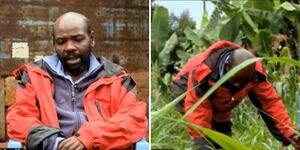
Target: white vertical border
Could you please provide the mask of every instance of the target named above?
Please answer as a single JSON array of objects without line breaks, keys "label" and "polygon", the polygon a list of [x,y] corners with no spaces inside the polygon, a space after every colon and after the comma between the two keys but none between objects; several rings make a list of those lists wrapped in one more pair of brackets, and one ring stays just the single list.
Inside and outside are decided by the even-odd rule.
[{"label": "white vertical border", "polygon": [[149,16],[148,14],[149,22],[149,35],[148,40],[149,54],[148,52],[149,56],[149,62],[148,66],[149,65],[148,69],[149,79],[148,77],[149,81],[148,80],[149,84],[149,92],[148,96],[149,94],[148,101],[148,119],[149,119],[148,123],[149,145],[149,150],[151,150],[151,88],[152,90],[151,81],[151,16],[152,18],[151,13],[152,8],[151,1],[153,0],[148,0],[149,6]]}]

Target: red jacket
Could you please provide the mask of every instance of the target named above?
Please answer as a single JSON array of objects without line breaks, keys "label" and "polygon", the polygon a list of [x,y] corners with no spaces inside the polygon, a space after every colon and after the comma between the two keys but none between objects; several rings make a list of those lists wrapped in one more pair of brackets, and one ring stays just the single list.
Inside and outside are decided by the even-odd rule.
[{"label": "red jacket", "polygon": [[[292,124],[288,116],[288,114],[280,97],[276,92],[270,83],[266,80],[267,74],[265,73],[261,62],[256,62],[256,71],[257,77],[255,81],[247,84],[246,86],[232,95],[230,89],[221,86],[207,99],[202,102],[196,110],[186,117],[189,121],[197,125],[212,129],[212,121],[223,122],[231,120],[231,111],[236,105],[240,103],[243,98],[248,95],[254,105],[276,119],[273,119],[265,114],[260,112],[270,131],[276,138],[286,144],[290,144],[290,136],[296,133],[285,126],[286,125],[295,128]],[[216,57],[211,57],[213,52],[216,52],[226,47],[234,47],[240,49],[243,47],[227,41],[220,41],[209,47],[205,52],[201,53],[190,59],[180,72],[176,75],[171,84],[173,98],[178,96],[189,89],[200,83],[199,87],[196,88],[186,95],[183,102],[183,111],[185,112],[192,107],[211,86],[213,86],[216,81],[212,81],[211,74],[212,76],[214,68],[213,64],[216,64]],[[189,131],[195,139],[202,137],[189,127]]]},{"label": "red jacket", "polygon": [[[143,137],[144,137],[147,131],[146,104],[143,102],[137,102],[136,95],[132,90],[128,90],[128,87],[122,86],[125,79],[131,77],[123,69],[116,71],[111,71],[111,63],[104,63],[104,69],[100,71],[97,80],[88,87],[84,96],[84,107],[88,119],[88,123],[82,125],[78,132],[78,139],[85,145],[87,149],[116,149],[125,148],[136,142]],[[13,139],[26,143],[28,135],[32,127],[39,125],[45,125],[59,128],[59,124],[55,104],[53,98],[54,85],[51,76],[40,67],[33,63],[32,64],[23,66],[14,71],[13,74],[18,78],[22,78],[16,92],[16,103],[10,107],[7,117],[7,124],[8,136]],[[101,105],[96,106],[96,102]]]}]

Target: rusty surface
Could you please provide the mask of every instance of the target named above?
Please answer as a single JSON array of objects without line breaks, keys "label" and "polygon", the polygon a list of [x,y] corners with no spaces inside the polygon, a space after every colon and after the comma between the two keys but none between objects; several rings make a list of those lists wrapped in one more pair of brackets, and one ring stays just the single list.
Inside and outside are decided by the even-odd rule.
[{"label": "rusty surface", "polygon": [[0,5],[0,58],[11,58],[11,48],[12,42],[28,42],[30,58],[33,58],[37,55],[48,55],[53,53],[52,41],[51,36],[52,26],[56,18],[62,14],[69,11],[74,11],[82,13],[90,19],[95,30],[96,46],[94,49],[94,53],[98,56],[102,55],[124,66],[131,71],[148,69],[148,30],[149,26],[148,21],[148,0],[100,0],[102,1],[94,0],[85,1],[81,0],[6,0],[8,1],[1,0]]},{"label": "rusty surface", "polygon": [[24,64],[28,63],[34,60],[32,59],[26,59],[16,58],[12,58],[10,59],[0,59],[0,77],[6,77],[12,75],[12,71]]}]

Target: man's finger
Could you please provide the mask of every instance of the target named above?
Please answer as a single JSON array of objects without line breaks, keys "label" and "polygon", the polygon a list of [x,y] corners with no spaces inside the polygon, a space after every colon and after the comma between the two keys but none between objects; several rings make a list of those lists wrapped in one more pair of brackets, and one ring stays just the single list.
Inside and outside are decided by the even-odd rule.
[{"label": "man's finger", "polygon": [[60,144],[61,148],[61,149],[58,150],[68,150],[68,148],[72,143],[71,139],[72,141],[72,139],[69,138],[65,140]]},{"label": "man's finger", "polygon": [[72,149],[73,150],[84,150],[85,148],[84,144],[79,140],[75,137],[72,139],[74,140],[74,144],[70,147],[70,150]]},{"label": "man's finger", "polygon": [[58,150],[62,150],[64,146],[64,145],[67,141],[67,139],[66,139],[62,141],[58,144]]},{"label": "man's finger", "polygon": [[67,149],[65,150],[74,150],[70,148],[72,145],[76,144],[76,139],[75,141],[73,137],[70,137],[70,140],[64,145]]},{"label": "man's finger", "polygon": [[81,145],[74,150],[85,150],[85,146]]},{"label": "man's finger", "polygon": [[78,148],[79,146],[80,148],[80,143],[76,141],[75,140],[72,144],[71,146],[70,144],[69,150],[74,150]]},{"label": "man's finger", "polygon": [[85,150],[86,149],[84,145],[80,142],[80,145],[74,150]]}]

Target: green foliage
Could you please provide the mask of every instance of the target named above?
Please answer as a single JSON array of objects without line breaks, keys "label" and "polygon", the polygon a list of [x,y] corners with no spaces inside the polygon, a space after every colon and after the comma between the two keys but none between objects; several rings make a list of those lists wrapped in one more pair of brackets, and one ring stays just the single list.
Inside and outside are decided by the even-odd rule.
[{"label": "green foliage", "polygon": [[[225,24],[221,25],[223,29],[228,28],[232,29],[235,28],[235,30],[220,30],[226,32],[220,32],[220,38],[232,41],[240,41],[239,39],[235,39],[233,35],[237,35],[236,32],[240,31],[241,37],[241,45],[253,52],[257,52],[256,54],[259,56],[271,56],[277,49],[282,50],[278,47],[273,47],[275,45],[269,44],[274,42],[276,35],[287,35],[288,39],[288,43],[284,44],[290,46],[292,53],[292,57],[299,60],[299,50],[297,49],[300,38],[298,34],[295,34],[300,28],[298,17],[300,12],[300,5],[298,4],[287,2],[281,3],[277,1],[259,1],[255,0],[239,1],[240,2],[226,0],[228,1],[214,1],[218,9],[222,10],[226,15],[221,19],[226,20],[232,20]],[[240,22],[236,21],[236,24],[234,20],[238,15],[240,18]],[[221,35],[230,35],[225,38]],[[233,31],[232,34],[228,32]],[[228,27],[231,26],[232,28]],[[235,37],[239,38],[238,36]]]},{"label": "green foliage", "polygon": [[188,27],[186,27],[184,31],[185,34],[187,38],[188,39],[192,41],[192,43],[200,47],[203,46],[207,46],[211,44],[212,44],[207,38],[203,37],[199,37],[197,33]]},{"label": "green foliage", "polygon": [[243,6],[246,8],[258,9],[262,10],[271,11],[273,10],[273,1],[269,0],[257,1],[259,0],[247,0],[249,1],[245,2]]},{"label": "green foliage", "polygon": [[239,28],[240,24],[241,17],[238,15],[236,15],[234,16],[223,25],[219,34],[220,40],[234,41],[236,38],[239,32],[239,30],[235,30]]},{"label": "green foliage", "polygon": [[216,29],[217,28],[219,27],[219,23],[221,20],[221,13],[219,9],[217,8],[215,8],[209,20],[208,24],[205,28],[205,32],[208,33],[206,32],[216,31],[214,32],[218,33]]},{"label": "green foliage", "polygon": [[159,58],[158,61],[160,61],[160,67],[162,71],[166,71],[165,69],[170,65],[172,61],[171,58],[170,54],[175,47],[178,41],[177,36],[174,32],[171,37],[168,40],[165,45],[163,49],[159,54]]},{"label": "green foliage", "polygon": [[151,58],[154,62],[157,58],[159,53],[163,48],[165,43],[169,37],[168,35],[169,29],[169,19],[168,10],[165,8],[160,6],[156,8],[154,12],[152,24],[151,29]]},{"label": "green foliage", "polygon": [[[222,1],[213,0],[216,7],[209,19],[205,14],[202,19],[201,29],[196,30],[185,26],[183,38],[179,39],[179,35],[174,33],[169,38],[164,40],[165,46],[156,51],[156,58],[152,60],[152,91],[151,104],[152,116],[151,123],[152,129],[151,134],[152,148],[185,149],[193,149],[193,141],[185,128],[186,124],[192,126],[200,132],[204,132],[226,149],[241,149],[241,147],[248,149],[266,149],[270,150],[285,149],[293,149],[292,146],[285,148],[270,134],[264,123],[258,114],[258,110],[252,106],[247,98],[234,110],[233,115],[233,138],[237,140],[239,144],[233,144],[232,138],[227,139],[218,133],[195,126],[190,123],[179,113],[173,110],[173,106],[181,100],[185,95],[182,95],[174,100],[171,99],[169,85],[172,78],[192,56],[203,51],[212,44],[220,40],[228,40],[241,45],[248,49],[263,59],[269,80],[270,80],[285,104],[294,125],[297,125],[297,99],[300,94],[300,86],[298,73],[299,67],[298,43],[300,42],[300,37],[297,33],[300,28],[299,20],[300,12],[300,5],[289,2],[248,0],[244,1],[226,0]],[[218,87],[235,73],[229,75],[220,79]],[[217,86],[212,88],[205,94],[207,98]],[[282,35],[288,37],[280,41],[276,38]],[[192,107],[195,108],[206,98],[204,98]],[[234,147],[228,147],[234,145],[241,145]],[[156,45],[155,41],[152,45]],[[249,61],[255,61],[255,59]]]},{"label": "green foliage", "polygon": [[262,30],[258,32],[255,37],[253,45],[254,45],[260,48],[260,50],[256,52],[258,55],[263,56],[272,56],[273,54],[272,49],[272,45],[269,43],[273,43],[274,39],[271,35],[270,31],[266,30]]},{"label": "green foliage", "polygon": [[204,28],[208,25],[209,20],[208,19],[208,12],[206,11],[204,11],[202,17],[201,26],[199,27]]},{"label": "green foliage", "polygon": [[288,2],[284,2],[280,7],[287,11],[296,11],[296,9],[292,4]]}]

